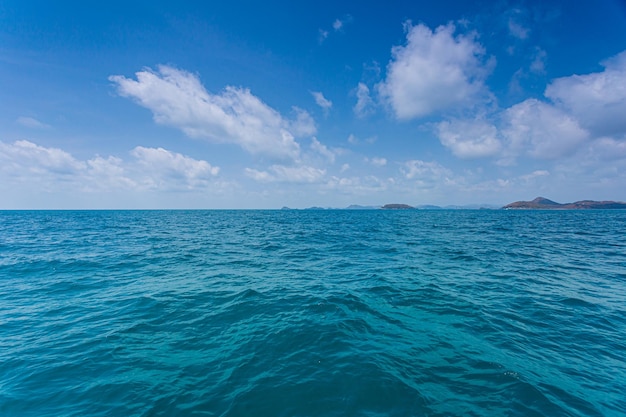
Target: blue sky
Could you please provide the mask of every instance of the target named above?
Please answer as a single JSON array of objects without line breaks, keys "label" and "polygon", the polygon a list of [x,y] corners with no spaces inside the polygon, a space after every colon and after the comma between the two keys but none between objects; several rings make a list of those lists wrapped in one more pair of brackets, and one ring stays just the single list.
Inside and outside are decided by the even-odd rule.
[{"label": "blue sky", "polygon": [[503,204],[540,195],[562,202],[584,199],[626,200],[626,2],[619,0],[581,1],[441,1],[437,2],[275,1],[184,2],[154,1],[58,2],[21,0],[0,2],[0,208],[217,208],[344,207],[351,204],[376,205],[394,202],[413,204]]}]

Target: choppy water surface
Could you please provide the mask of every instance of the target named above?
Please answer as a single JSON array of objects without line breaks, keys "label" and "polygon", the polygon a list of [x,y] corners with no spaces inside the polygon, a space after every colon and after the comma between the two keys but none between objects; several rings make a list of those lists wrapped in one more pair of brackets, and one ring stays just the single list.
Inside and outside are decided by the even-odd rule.
[{"label": "choppy water surface", "polygon": [[0,416],[624,416],[626,413],[626,211],[335,211],[116,211],[0,212]]}]

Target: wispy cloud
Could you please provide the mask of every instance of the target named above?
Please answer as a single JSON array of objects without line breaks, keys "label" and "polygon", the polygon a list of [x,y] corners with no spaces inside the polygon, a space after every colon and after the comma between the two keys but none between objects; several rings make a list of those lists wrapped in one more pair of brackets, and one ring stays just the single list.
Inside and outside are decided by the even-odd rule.
[{"label": "wispy cloud", "polygon": [[357,87],[356,92],[357,102],[353,108],[355,115],[360,118],[363,118],[373,113],[375,108],[374,102],[370,95],[370,90],[366,84],[360,82]]},{"label": "wispy cloud", "polygon": [[429,162],[421,160],[410,160],[405,162],[402,171],[406,179],[413,180],[423,185],[433,185],[443,179],[449,178],[452,176],[452,172],[447,168],[434,161]]},{"label": "wispy cloud", "polygon": [[326,174],[326,170],[306,165],[290,166],[276,164],[271,166],[265,171],[249,168],[245,170],[247,176],[259,182],[276,182],[299,183],[315,183],[320,181]]},{"label": "wispy cloud", "polygon": [[34,129],[49,129],[52,127],[51,126],[36,119],[31,117],[21,116],[16,119],[16,123],[17,123],[25,127],[26,127]]},{"label": "wispy cloud", "polygon": [[318,32],[318,40],[320,44],[324,42],[328,37],[329,36],[329,32],[327,30],[319,29]]},{"label": "wispy cloud", "polygon": [[327,115],[328,111],[332,108],[332,101],[328,100],[324,96],[321,92],[311,92],[311,93],[315,100],[316,104],[322,108]]},{"label": "wispy cloud", "polygon": [[386,158],[378,157],[373,157],[371,158],[365,158],[365,162],[378,167],[383,167],[387,165],[387,160]]},{"label": "wispy cloud", "polygon": [[108,78],[116,85],[119,95],[132,99],[140,105],[151,110],[157,123],[175,127],[181,130],[190,137],[206,139],[216,143],[233,143],[253,154],[260,153],[280,158],[297,158],[301,149],[295,138],[299,136],[314,134],[315,130],[313,119],[304,110],[293,108],[297,116],[296,120],[289,120],[255,96],[247,89],[228,86],[219,94],[209,93],[194,74],[167,66],[159,66],[157,71],[146,69],[136,73],[136,80],[117,75]]},{"label": "wispy cloud", "polygon": [[529,35],[530,29],[524,26],[516,21],[511,17],[508,21],[508,27],[510,35],[518,39],[523,40],[527,39]]},{"label": "wispy cloud", "polygon": [[318,39],[320,44],[324,42],[328,38],[331,33],[340,32],[345,28],[346,24],[352,22],[353,18],[351,15],[346,15],[342,18],[338,18],[334,20],[330,28],[326,29],[321,29],[323,28],[318,29]]},{"label": "wispy cloud", "polygon": [[311,150],[320,155],[324,156],[331,163],[335,162],[336,157],[336,153],[331,150],[325,145],[320,142],[317,138],[313,137],[311,145]]},{"label": "wispy cloud", "polygon": [[541,48],[537,47],[534,55],[533,60],[530,65],[530,72],[537,74],[545,74],[546,70],[545,69],[547,57],[547,52]]}]

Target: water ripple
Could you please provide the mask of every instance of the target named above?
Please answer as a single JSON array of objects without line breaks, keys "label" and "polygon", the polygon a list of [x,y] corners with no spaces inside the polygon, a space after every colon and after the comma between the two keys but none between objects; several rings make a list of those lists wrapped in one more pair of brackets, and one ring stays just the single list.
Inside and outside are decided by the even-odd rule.
[{"label": "water ripple", "polygon": [[626,213],[615,211],[559,212],[463,211],[380,211],[192,211],[0,212],[0,410],[2,416],[161,416],[178,415],[201,416],[450,416],[609,416],[625,414],[624,382],[626,378],[626,243],[621,232],[626,225]]}]

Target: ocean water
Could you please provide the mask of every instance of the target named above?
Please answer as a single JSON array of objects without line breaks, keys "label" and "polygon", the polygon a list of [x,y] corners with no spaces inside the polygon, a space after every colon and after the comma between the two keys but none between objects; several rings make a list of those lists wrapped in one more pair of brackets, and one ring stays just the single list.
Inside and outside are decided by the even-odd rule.
[{"label": "ocean water", "polygon": [[384,210],[274,211],[0,211],[0,416],[615,416],[626,416],[626,211],[388,211]]}]

